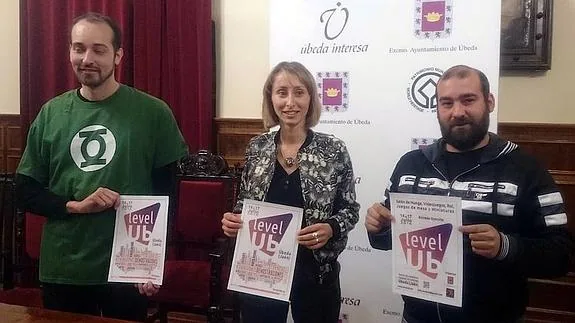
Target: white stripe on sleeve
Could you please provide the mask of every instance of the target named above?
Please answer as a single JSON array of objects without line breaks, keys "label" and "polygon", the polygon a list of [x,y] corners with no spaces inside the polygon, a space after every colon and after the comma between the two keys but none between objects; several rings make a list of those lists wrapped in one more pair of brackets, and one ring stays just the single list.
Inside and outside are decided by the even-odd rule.
[{"label": "white stripe on sleeve", "polygon": [[561,213],[557,214],[554,214],[546,216],[544,218],[546,225],[549,226],[563,225],[567,223],[567,217],[566,213]]},{"label": "white stripe on sleeve", "polygon": [[564,202],[563,201],[561,194],[558,192],[555,192],[547,194],[538,196],[539,203],[541,207],[543,207],[560,204]]}]

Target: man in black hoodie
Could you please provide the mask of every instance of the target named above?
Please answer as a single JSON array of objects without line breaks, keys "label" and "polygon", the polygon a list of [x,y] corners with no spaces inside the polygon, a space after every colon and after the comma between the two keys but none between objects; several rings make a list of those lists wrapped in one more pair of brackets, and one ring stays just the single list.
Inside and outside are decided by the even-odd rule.
[{"label": "man in black hoodie", "polygon": [[434,144],[407,153],[398,162],[392,175],[390,185],[385,192],[384,201],[369,208],[365,223],[371,245],[376,249],[388,250],[392,249],[391,224],[394,219],[390,212],[389,192],[459,196],[462,200],[463,226],[459,229],[464,235],[463,304],[461,308],[404,296],[403,321],[409,323],[448,323],[452,322],[513,323],[522,321],[528,300],[527,277],[547,278],[561,276],[568,271],[574,241],[567,230],[567,218],[562,197],[550,174],[532,157],[521,151],[517,145],[488,132],[490,113],[494,110],[495,100],[489,89],[489,83],[484,73],[468,66],[459,65],[446,70],[437,84],[437,116],[443,137]]}]

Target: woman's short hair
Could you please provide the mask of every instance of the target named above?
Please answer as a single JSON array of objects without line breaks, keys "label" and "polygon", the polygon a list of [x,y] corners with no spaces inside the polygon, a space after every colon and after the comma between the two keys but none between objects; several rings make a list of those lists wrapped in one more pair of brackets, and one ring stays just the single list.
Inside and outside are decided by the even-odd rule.
[{"label": "woman's short hair", "polygon": [[279,73],[284,72],[296,76],[301,83],[305,86],[310,96],[310,105],[306,117],[305,125],[307,129],[314,127],[319,121],[322,107],[319,97],[315,80],[312,74],[305,66],[298,62],[288,62],[284,61],[276,65],[269,74],[264,84],[263,89],[262,116],[265,128],[268,129],[279,124],[279,119],[274,109],[272,102],[272,89],[275,78]]}]

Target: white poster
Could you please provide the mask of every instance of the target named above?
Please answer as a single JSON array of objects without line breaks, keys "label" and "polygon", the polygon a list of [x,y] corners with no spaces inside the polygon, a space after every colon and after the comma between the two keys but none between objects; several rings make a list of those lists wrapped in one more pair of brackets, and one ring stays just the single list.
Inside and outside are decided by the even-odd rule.
[{"label": "white poster", "polygon": [[285,301],[289,300],[297,255],[298,248],[297,233],[300,229],[303,217],[303,209],[276,204],[245,199],[243,203],[242,216],[243,225],[237,235],[230,277],[228,284],[228,289],[274,299]]},{"label": "white poster", "polygon": [[392,264],[393,272],[392,279],[393,291],[400,294],[454,306],[462,307],[463,269],[463,234],[458,230],[462,223],[461,198],[457,197],[411,194],[390,193],[391,211],[395,218],[392,224],[392,242],[393,248]]},{"label": "white poster", "polygon": [[138,283],[145,283],[149,281],[157,285],[161,285],[163,280],[164,265],[166,246],[167,220],[169,201],[169,196],[134,196],[120,195],[120,206],[116,212],[116,217],[114,237],[108,279],[111,282]]},{"label": "white poster", "polygon": [[[349,236],[347,250],[340,256],[342,297],[341,318],[353,323],[388,322],[400,322],[403,303],[400,296],[393,293],[391,252],[371,249],[363,223],[367,208],[375,202],[382,201],[384,192],[396,162],[404,153],[435,141],[440,135],[436,114],[435,86],[442,72],[453,65],[465,64],[482,70],[490,80],[491,90],[496,99],[498,90],[501,1],[469,0],[434,1],[422,0],[289,0],[270,0],[270,69],[281,61],[299,61],[309,69],[315,77],[323,106],[320,124],[313,130],[333,134],[345,141],[353,163],[358,201],[361,205],[360,220]],[[497,108],[491,115],[490,131],[495,131],[497,126]]]}]

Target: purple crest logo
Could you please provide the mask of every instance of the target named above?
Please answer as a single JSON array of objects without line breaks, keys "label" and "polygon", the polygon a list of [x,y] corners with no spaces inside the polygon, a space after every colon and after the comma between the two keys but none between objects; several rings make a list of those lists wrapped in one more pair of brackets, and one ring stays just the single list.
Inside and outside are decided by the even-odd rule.
[{"label": "purple crest logo", "polygon": [[422,148],[428,145],[435,143],[438,139],[434,138],[412,138],[411,141],[411,150],[417,150]]},{"label": "purple crest logo", "polygon": [[346,111],[349,106],[349,72],[320,72],[316,74],[316,79],[319,97],[324,111],[339,112]]},{"label": "purple crest logo", "polygon": [[269,217],[250,220],[249,223],[250,236],[252,244],[259,248],[261,251],[270,256],[274,255],[293,217],[292,213],[283,214]]},{"label": "purple crest logo", "polygon": [[437,277],[453,227],[451,224],[442,224],[442,225],[400,234],[399,238],[407,263],[414,268],[429,277],[433,279]]},{"label": "purple crest logo", "polygon": [[150,237],[155,225],[160,206],[160,203],[156,203],[154,204],[139,210],[134,211],[130,213],[124,215],[124,219],[128,236],[145,245],[148,245],[150,241]]},{"label": "purple crest logo", "polygon": [[452,32],[452,15],[453,9],[452,0],[436,1],[438,0],[415,0],[415,17],[414,21],[415,29],[415,36],[420,39],[431,39],[446,38],[450,36]]}]

